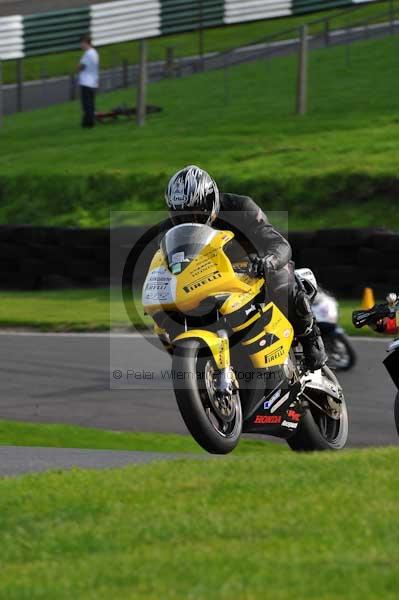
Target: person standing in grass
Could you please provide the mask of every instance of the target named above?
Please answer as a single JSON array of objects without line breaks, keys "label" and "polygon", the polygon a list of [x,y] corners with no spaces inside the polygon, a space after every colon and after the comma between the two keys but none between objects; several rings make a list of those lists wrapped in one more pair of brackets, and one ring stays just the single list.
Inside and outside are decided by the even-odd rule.
[{"label": "person standing in grass", "polygon": [[81,47],[84,53],[78,66],[79,82],[82,108],[83,114],[82,123],[82,127],[87,128],[92,128],[95,123],[95,97],[99,82],[99,54],[93,46],[90,35],[87,34],[81,37]]}]

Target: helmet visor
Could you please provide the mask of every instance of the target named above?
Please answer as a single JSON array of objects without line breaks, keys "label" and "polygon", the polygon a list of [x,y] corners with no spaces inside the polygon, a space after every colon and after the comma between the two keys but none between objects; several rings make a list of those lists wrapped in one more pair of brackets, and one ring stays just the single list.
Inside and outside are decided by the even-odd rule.
[{"label": "helmet visor", "polygon": [[169,211],[170,218],[173,224],[176,225],[187,223],[205,224],[203,225],[210,224],[211,216],[208,211],[203,211],[188,210],[184,211]]}]

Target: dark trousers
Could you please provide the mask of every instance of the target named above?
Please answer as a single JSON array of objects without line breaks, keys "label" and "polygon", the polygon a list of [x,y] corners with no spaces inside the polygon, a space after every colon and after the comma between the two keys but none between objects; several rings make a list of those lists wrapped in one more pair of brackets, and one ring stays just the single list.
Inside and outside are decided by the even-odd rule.
[{"label": "dark trousers", "polygon": [[303,335],[309,331],[313,323],[313,315],[309,301],[306,296],[298,288],[294,272],[294,263],[290,261],[284,268],[267,274],[268,286],[267,285],[268,295],[268,299],[274,302],[283,313],[290,321],[294,328],[295,334],[299,336]]},{"label": "dark trousers", "polygon": [[90,87],[84,86],[80,86],[81,100],[83,114],[82,121],[82,127],[88,128],[94,126],[95,122],[95,89]]}]

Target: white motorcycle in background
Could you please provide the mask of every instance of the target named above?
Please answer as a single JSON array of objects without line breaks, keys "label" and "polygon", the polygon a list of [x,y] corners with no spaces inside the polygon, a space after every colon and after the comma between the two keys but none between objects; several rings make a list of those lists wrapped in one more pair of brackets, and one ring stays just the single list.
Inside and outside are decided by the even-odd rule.
[{"label": "white motorcycle in background", "polygon": [[312,307],[313,313],[320,329],[328,356],[328,365],[331,369],[336,370],[345,371],[350,369],[356,364],[356,354],[344,330],[338,325],[339,311],[338,301],[330,294],[321,288],[319,290],[314,300]]}]

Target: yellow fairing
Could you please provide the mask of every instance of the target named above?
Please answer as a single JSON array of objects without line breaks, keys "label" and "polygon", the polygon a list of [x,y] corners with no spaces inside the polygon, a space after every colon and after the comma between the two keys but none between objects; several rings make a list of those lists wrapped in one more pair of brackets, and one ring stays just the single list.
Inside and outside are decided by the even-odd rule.
[{"label": "yellow fairing", "polygon": [[[293,339],[293,327],[277,306],[272,303],[257,312],[251,305],[252,300],[258,295],[264,284],[264,279],[251,278],[248,274],[235,272],[231,263],[224,251],[224,246],[235,236],[230,231],[218,231],[211,240],[183,271],[175,274],[170,271],[160,250],[155,254],[149,270],[143,292],[143,305],[147,314],[154,315],[161,311],[178,311],[184,313],[196,309],[206,298],[228,293],[228,297],[220,308],[220,313],[228,319],[236,313],[244,318],[232,330],[244,335],[243,349],[250,357],[254,367],[263,369],[283,364],[287,359]],[[221,369],[230,366],[230,355],[229,340],[220,337],[215,333],[199,329],[187,331],[174,339],[171,344],[180,340],[197,338],[203,341],[210,349],[217,365]],[[265,324],[257,323],[258,319],[263,319]],[[250,333],[252,327],[255,331],[252,337]],[[272,316],[264,314],[272,310]]]},{"label": "yellow fairing", "polygon": [[[232,294],[221,310],[221,314],[229,314],[245,304],[259,292],[263,284],[263,279],[254,279],[246,275],[236,274],[230,261],[222,249],[234,236],[233,232],[226,231],[219,231],[210,242],[195,258],[183,272],[175,275],[168,273],[169,286],[172,291],[164,300],[155,297],[153,301],[147,299],[144,303],[147,314],[153,314],[160,310],[177,310],[186,312],[197,308],[202,301],[211,296],[227,292]],[[149,278],[152,272],[167,267],[162,252],[158,251],[154,257],[149,270]]]},{"label": "yellow fairing", "polygon": [[[262,331],[257,333],[254,337],[247,340],[243,343],[244,347],[254,345],[260,350],[250,354],[250,356],[253,366],[257,368],[268,368],[284,364],[289,354],[294,335],[292,326],[288,320],[273,302],[263,308],[262,313],[258,315],[258,319],[269,310],[272,310],[272,317],[269,323],[266,324]],[[267,344],[267,334],[273,334],[278,339],[272,345]],[[245,323],[247,327],[255,323],[257,319],[254,317]],[[240,329],[246,329],[241,326]]]},{"label": "yellow fairing", "polygon": [[219,310],[224,317],[239,310],[251,301],[254,297],[258,295],[261,290],[264,283],[264,279],[254,279],[248,276],[242,276],[240,281],[248,286],[248,290],[243,292],[236,292],[232,293]]},{"label": "yellow fairing", "polygon": [[205,330],[190,330],[176,337],[173,341],[174,343],[180,340],[189,339],[201,339],[210,348],[216,364],[219,369],[229,368],[230,364],[230,355],[229,342],[227,338],[223,338],[212,332],[209,332]]}]

